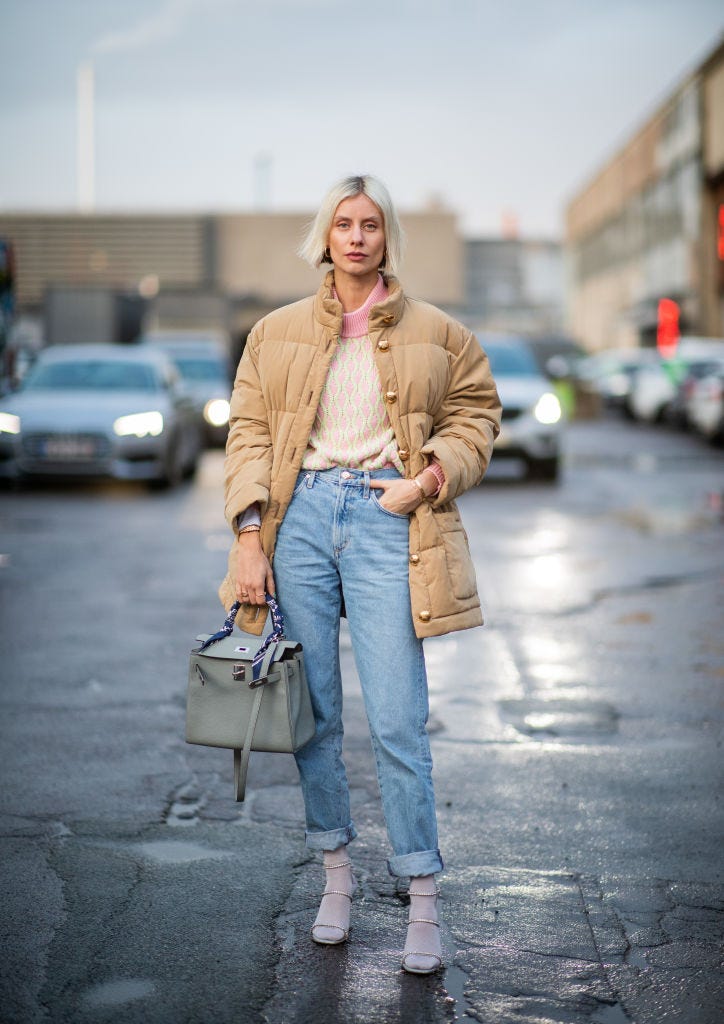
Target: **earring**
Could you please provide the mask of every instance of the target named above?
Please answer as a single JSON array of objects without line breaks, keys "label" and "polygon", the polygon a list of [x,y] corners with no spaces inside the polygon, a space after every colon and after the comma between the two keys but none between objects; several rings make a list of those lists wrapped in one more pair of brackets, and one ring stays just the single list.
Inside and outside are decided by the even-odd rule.
[{"label": "earring", "polygon": [[329,246],[327,246],[324,251],[323,255],[322,262],[327,263],[332,263],[331,254]]}]

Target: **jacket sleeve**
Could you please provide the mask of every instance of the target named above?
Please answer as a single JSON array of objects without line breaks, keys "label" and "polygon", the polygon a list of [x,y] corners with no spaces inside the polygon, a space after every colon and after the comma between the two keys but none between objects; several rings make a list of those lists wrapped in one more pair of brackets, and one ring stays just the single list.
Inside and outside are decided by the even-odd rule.
[{"label": "jacket sleeve", "polygon": [[268,416],[260,381],[258,363],[260,338],[256,326],[250,335],[238,367],[232,394],[229,427],[224,468],[225,500],[225,516],[233,531],[237,517],[253,504],[258,503],[262,518],[267,505],[271,481],[272,447]]},{"label": "jacket sleeve", "polygon": [[499,434],[502,408],[486,355],[474,334],[461,328],[464,332],[462,346],[453,361],[448,391],[435,417],[432,434],[421,450],[423,454],[437,459],[443,469],[445,481],[432,502],[435,507],[449,502],[480,482],[490,461],[494,439]]}]

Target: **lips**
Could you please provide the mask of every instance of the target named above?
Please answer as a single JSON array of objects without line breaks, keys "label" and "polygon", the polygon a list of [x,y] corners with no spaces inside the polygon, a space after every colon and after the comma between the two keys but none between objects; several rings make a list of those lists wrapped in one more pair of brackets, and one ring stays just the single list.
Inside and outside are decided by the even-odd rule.
[{"label": "lips", "polygon": [[359,252],[353,252],[345,254],[347,258],[355,260],[365,259],[368,254]]}]

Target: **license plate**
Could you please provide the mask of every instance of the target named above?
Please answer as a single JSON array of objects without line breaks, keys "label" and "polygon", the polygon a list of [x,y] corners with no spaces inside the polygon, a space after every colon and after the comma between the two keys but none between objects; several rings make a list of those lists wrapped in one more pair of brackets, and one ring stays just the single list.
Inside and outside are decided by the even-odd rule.
[{"label": "license plate", "polygon": [[47,438],[44,447],[45,458],[63,460],[79,460],[93,458],[96,453],[96,447],[93,439],[66,437]]}]

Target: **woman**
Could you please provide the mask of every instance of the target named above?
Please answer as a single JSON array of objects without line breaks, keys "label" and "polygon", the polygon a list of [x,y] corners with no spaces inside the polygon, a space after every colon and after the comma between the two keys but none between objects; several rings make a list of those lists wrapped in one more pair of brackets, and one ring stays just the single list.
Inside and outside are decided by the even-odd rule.
[{"label": "woman", "polygon": [[347,940],[355,882],[347,846],[355,837],[342,752],[342,692],[339,661],[339,615],[347,617],[370,728],[387,831],[393,854],[387,865],[392,876],[410,877],[410,912],[402,965],[410,973],[428,974],[442,966],[435,876],[443,867],[438,845],[427,722],[428,702],[422,638],[483,624],[473,568],[454,498],[481,480],[499,427],[500,404],[485,355],[473,334],[436,308],[406,297],[394,275],[400,259],[401,229],[387,189],[377,179],[367,176],[344,178],[329,191],[299,253],[316,268],[324,261],[333,266],[315,295],[268,314],[252,330],[235,380],[225,467],[226,515],[237,536],[220,596],[226,607],[240,599],[239,626],[261,634],[266,616],[265,591],[277,594],[289,636],[302,642],[316,724],[315,737],[295,754],[305,803],[307,846],[322,851],[327,881],[311,937],[319,944],[337,944]]}]

